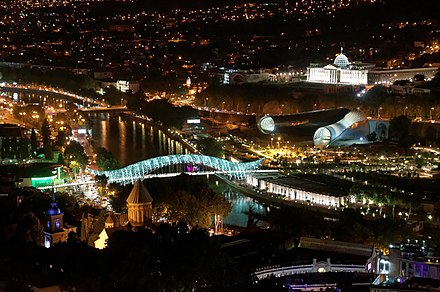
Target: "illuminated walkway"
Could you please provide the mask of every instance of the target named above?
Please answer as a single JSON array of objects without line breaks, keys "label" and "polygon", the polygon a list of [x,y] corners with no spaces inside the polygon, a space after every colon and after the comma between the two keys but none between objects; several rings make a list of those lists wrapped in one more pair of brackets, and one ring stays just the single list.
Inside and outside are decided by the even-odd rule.
[{"label": "illuminated walkway", "polygon": [[261,164],[263,159],[258,160],[246,163],[237,162],[233,162],[210,156],[190,154],[185,154],[183,155],[172,155],[155,157],[132,164],[120,169],[108,171],[103,171],[89,170],[96,175],[103,175],[107,177],[108,183],[116,182],[125,184],[129,183],[133,183],[138,179],[143,179],[153,172],[165,169],[162,173],[176,173],[176,170],[172,171],[166,170],[167,167],[181,165],[191,169],[195,166],[202,166],[208,168],[199,172],[197,170],[183,171],[186,172],[193,172],[197,174],[212,173],[222,173],[234,179],[244,179],[248,173],[256,170]]},{"label": "illuminated walkway", "polygon": [[318,262],[317,263],[315,259],[312,264],[298,265],[289,266],[285,267],[273,267],[265,268],[257,270],[254,274],[259,280],[266,278],[273,277],[283,277],[298,274],[322,272],[344,272],[361,273],[365,272],[365,265],[355,264],[331,264],[329,260],[326,262]]}]

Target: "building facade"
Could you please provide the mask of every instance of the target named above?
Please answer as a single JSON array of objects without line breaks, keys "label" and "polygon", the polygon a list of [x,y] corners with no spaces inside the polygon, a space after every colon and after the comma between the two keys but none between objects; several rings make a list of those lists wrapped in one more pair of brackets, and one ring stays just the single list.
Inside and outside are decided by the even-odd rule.
[{"label": "building facade", "polygon": [[375,64],[356,62],[351,62],[342,52],[337,56],[332,64],[312,63],[310,65],[307,69],[307,81],[310,82],[330,84],[353,85],[366,85],[383,84],[388,85],[398,80],[412,80],[415,75],[423,75],[426,81],[433,78],[438,70],[438,67],[398,69],[391,69],[375,68]]},{"label": "building facade", "polygon": [[391,244],[389,247],[389,254],[385,255],[375,252],[370,258],[367,263],[367,270],[376,274],[382,276],[380,281],[399,278],[406,280],[416,277],[417,278],[423,278],[440,280],[440,258],[435,256],[431,256],[427,244],[423,241],[408,241],[408,242],[397,244]]},{"label": "building facade", "polygon": [[152,210],[152,205],[153,199],[144,185],[139,179],[134,185],[132,191],[127,199],[128,219],[130,223],[134,226],[145,226],[151,222],[153,209]]},{"label": "building facade", "polygon": [[357,64],[349,62],[348,58],[343,54],[341,49],[341,53],[337,56],[332,64],[322,65],[324,64],[311,64],[307,69],[307,81],[312,82],[332,84],[360,85],[364,85],[368,84],[368,70],[375,66],[372,64],[367,64],[361,63]]},{"label": "building facade", "polygon": [[294,179],[289,180],[289,177],[285,178],[275,178],[270,175],[266,177],[255,174],[246,177],[246,182],[261,192],[278,195],[284,197],[285,199],[301,203],[310,204],[321,206],[338,208],[346,204],[347,194],[332,194],[328,192],[322,192],[316,189],[313,189],[312,184],[310,188],[302,187],[297,184]]},{"label": "building facade", "polygon": [[63,218],[64,215],[58,207],[56,203],[54,194],[52,194],[52,199],[51,206],[48,210],[45,215],[44,229],[43,234],[43,243],[46,248],[50,248],[59,242],[63,242],[67,240],[69,232],[76,232],[76,227],[70,226],[65,226],[68,228],[65,228]]}]

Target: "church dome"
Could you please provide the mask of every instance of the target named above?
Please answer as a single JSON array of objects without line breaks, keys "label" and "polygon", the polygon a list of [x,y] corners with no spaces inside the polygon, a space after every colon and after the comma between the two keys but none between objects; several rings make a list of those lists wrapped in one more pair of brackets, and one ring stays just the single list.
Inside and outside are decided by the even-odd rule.
[{"label": "church dome", "polygon": [[342,68],[347,67],[349,65],[349,61],[347,57],[341,52],[335,59],[334,61],[334,65],[335,65]]},{"label": "church dome", "polygon": [[61,212],[59,208],[57,207],[56,203],[51,203],[51,207],[48,209],[47,214],[51,216],[56,215],[62,214],[61,213]]}]

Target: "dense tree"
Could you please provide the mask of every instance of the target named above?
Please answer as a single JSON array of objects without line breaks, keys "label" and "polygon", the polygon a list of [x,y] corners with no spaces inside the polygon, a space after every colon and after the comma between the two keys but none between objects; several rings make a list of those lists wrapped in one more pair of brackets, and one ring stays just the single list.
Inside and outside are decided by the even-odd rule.
[{"label": "dense tree", "polygon": [[218,142],[213,138],[205,138],[203,139],[198,141],[197,146],[198,149],[202,154],[215,157],[220,157],[221,159],[224,155],[224,151],[221,144]]},{"label": "dense tree", "polygon": [[60,148],[64,147],[67,141],[67,136],[66,129],[64,128],[62,129],[58,129],[58,133],[56,138],[55,145],[56,146],[59,148]]},{"label": "dense tree", "polygon": [[404,148],[409,148],[412,144],[412,140],[410,135],[410,131],[411,121],[407,116],[401,115],[390,120],[389,135],[391,138],[397,140],[399,145]]},{"label": "dense tree", "polygon": [[396,207],[406,208],[411,213],[412,208],[419,205],[419,201],[418,196],[413,195],[411,196],[403,193],[391,191],[389,188],[382,186],[370,185],[366,185],[362,183],[355,183],[350,190],[349,194],[355,197],[357,202],[362,202],[362,200],[371,201],[376,205],[380,205],[380,213],[382,213],[382,207],[392,207],[392,216],[394,217]]},{"label": "dense tree", "polygon": [[57,163],[63,165],[65,164],[63,153],[60,152],[58,155]]},{"label": "dense tree", "polygon": [[22,138],[21,138],[18,145],[18,156],[17,158],[21,160],[29,158],[30,156],[29,149],[30,151],[30,143],[28,138],[26,137]]},{"label": "dense tree", "polygon": [[[154,200],[155,213],[158,218],[165,217],[173,221],[185,221],[191,226],[197,226],[207,228],[211,227],[211,219],[215,214],[226,216],[231,210],[231,204],[220,194],[215,193],[207,184],[206,179],[195,176],[183,175],[171,178],[155,179],[150,179],[145,181],[146,186]],[[125,209],[125,202],[131,190],[131,185],[122,189],[117,190],[115,196],[110,199],[113,209],[117,210],[121,210]],[[115,188],[110,185],[110,189]]]},{"label": "dense tree", "polygon": [[104,99],[110,104],[115,105],[120,105],[122,104],[122,100],[128,100],[129,95],[126,93],[120,91],[116,88],[114,86],[110,86],[105,89]]},{"label": "dense tree", "polygon": [[35,156],[36,154],[37,149],[38,145],[36,133],[34,128],[33,127],[31,131],[30,140],[32,156]]},{"label": "dense tree", "polygon": [[51,131],[49,122],[46,117],[43,121],[41,131],[43,143],[45,159],[50,160],[54,159],[53,158],[53,152],[51,140]]},{"label": "dense tree", "polygon": [[[186,175],[181,175],[174,178],[160,180],[162,192],[155,194],[155,205],[159,207],[164,207],[164,215],[172,219],[185,221],[192,226],[197,226],[207,228],[211,225],[210,219],[214,214],[227,216],[231,209],[231,204],[220,194],[218,194],[208,187],[205,179]],[[152,179],[152,196],[154,191],[158,189],[154,186],[160,181]]]},{"label": "dense tree", "polygon": [[104,148],[100,147],[95,151],[97,155],[96,156],[96,166],[102,170],[112,170],[120,168],[119,163],[116,157],[109,151],[108,151]]},{"label": "dense tree", "polygon": [[187,119],[197,115],[197,111],[190,107],[175,107],[167,100],[161,99],[159,100],[154,100],[144,104],[142,107],[141,112],[152,118],[154,121],[163,123],[165,126],[172,127],[180,128]]},{"label": "dense tree", "polygon": [[74,140],[72,140],[66,147],[64,151],[64,158],[68,166],[74,170],[78,170],[78,168],[80,168],[84,169],[86,166],[88,162],[88,158],[86,154],[82,145],[78,142]]}]

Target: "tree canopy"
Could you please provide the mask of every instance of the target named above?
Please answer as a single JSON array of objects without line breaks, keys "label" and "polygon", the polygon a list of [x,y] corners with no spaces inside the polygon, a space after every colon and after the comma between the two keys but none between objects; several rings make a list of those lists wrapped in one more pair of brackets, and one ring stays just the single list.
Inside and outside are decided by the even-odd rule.
[{"label": "tree canopy", "polygon": [[396,139],[401,147],[408,148],[412,145],[412,140],[410,135],[410,131],[411,121],[407,116],[402,115],[394,118],[390,120],[389,135],[392,139]]},{"label": "tree canopy", "polygon": [[209,137],[210,138],[205,138],[198,141],[197,146],[198,149],[202,154],[215,157],[223,158],[224,154],[224,151],[222,145],[213,138]]},{"label": "tree canopy", "polygon": [[113,154],[113,153],[102,147],[100,147],[96,149],[96,163],[97,167],[104,171],[117,169],[121,167],[120,166],[119,163],[117,159]]},{"label": "tree canopy", "polygon": [[[231,210],[231,203],[220,194],[215,193],[208,185],[205,179],[196,176],[182,175],[176,177],[157,179],[149,179],[145,181],[146,186],[154,200],[155,213],[158,218],[166,217],[169,221],[185,221],[191,226],[196,226],[206,228],[211,227],[211,217],[216,214],[226,216]],[[125,202],[131,190],[131,185],[122,189],[116,186],[116,191],[118,194],[111,198],[111,203],[114,210],[123,210],[125,207]],[[115,186],[110,186],[110,188],[115,188]]]},{"label": "tree canopy", "polygon": [[88,162],[88,158],[86,154],[82,145],[78,142],[74,140],[72,140],[66,147],[64,153],[64,158],[67,163],[67,165],[73,168],[79,167],[83,169],[85,168]]}]

